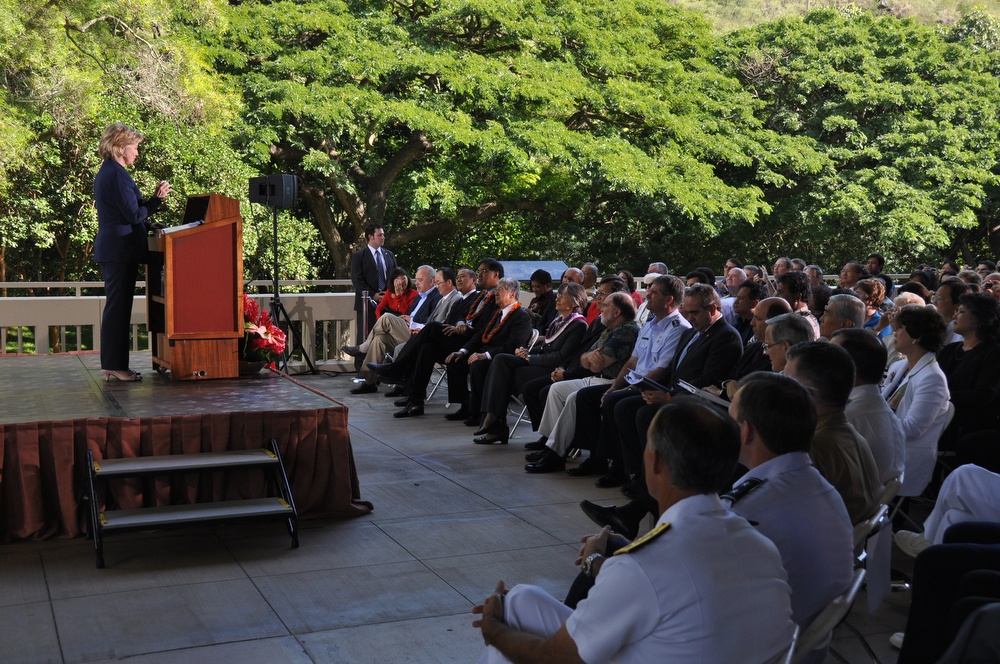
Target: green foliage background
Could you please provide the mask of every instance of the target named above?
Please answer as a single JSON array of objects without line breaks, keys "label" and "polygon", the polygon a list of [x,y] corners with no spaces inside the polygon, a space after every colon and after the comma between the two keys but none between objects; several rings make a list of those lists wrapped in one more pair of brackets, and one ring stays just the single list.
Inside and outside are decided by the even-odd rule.
[{"label": "green foliage background", "polygon": [[[1,1],[0,10],[0,241],[0,281],[99,279],[90,251],[97,224],[91,198],[98,136],[108,123],[124,120],[146,135],[133,176],[146,192],[161,178],[175,186],[160,220],[177,220],[186,195],[214,191],[244,199],[249,176],[292,172],[301,178],[301,205],[280,215],[279,254],[283,278],[346,278],[347,258],[370,221],[383,223],[402,264],[472,264],[480,258],[595,260],[603,268],[642,271],[650,260],[665,260],[676,272],[700,265],[718,266],[729,254],[768,264],[778,255],[800,256],[829,268],[879,250],[895,272],[919,262],[1000,254],[997,208],[1000,28],[993,7],[946,2],[874,3],[690,0],[674,3],[657,0],[281,0],[270,2],[107,0]],[[246,278],[268,278],[271,264],[271,210],[243,205]]]}]

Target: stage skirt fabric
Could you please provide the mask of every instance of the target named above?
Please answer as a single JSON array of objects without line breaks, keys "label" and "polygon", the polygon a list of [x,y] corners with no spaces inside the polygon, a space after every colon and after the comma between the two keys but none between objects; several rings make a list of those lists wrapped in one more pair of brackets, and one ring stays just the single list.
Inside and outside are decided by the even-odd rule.
[{"label": "stage skirt fabric", "polygon": [[[360,489],[347,427],[347,408],[340,406],[313,410],[221,413],[144,418],[95,418],[8,424],[0,425],[4,441],[0,450],[0,538],[4,541],[79,536],[87,530],[86,450],[92,451],[96,459],[263,448],[272,438],[277,440],[300,518],[345,517],[367,514],[373,505],[360,499]],[[131,509],[137,507],[252,498],[265,495],[265,475],[260,469],[239,469],[230,471],[160,477],[107,480],[103,500],[109,508]]]}]

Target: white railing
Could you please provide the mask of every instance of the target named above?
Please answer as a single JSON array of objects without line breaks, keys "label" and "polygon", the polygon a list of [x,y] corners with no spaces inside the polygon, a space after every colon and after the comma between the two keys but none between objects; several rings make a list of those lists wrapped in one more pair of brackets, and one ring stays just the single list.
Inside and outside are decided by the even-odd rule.
[{"label": "white railing", "polygon": [[[54,352],[99,350],[101,321],[105,297],[101,295],[83,295],[84,291],[97,292],[103,291],[103,282],[0,282],[0,291],[7,295],[0,298],[0,354],[7,353],[9,341],[15,353],[25,353],[25,337],[33,336],[35,340],[34,354],[44,355]],[[354,297],[349,280],[289,281],[279,281],[281,302],[300,334],[303,347],[316,365],[347,364],[339,348],[346,343],[355,343],[355,327]],[[133,350],[145,350],[149,347],[146,335],[146,297],[138,294],[133,303],[131,341]],[[273,282],[261,280],[245,283],[245,289],[266,309],[270,303]],[[330,290],[338,289],[342,292],[314,292],[292,293],[284,289]],[[73,295],[44,295],[51,290],[72,291]],[[291,364],[304,365],[303,359],[293,357]],[[137,287],[143,291],[146,283],[138,282]]]}]

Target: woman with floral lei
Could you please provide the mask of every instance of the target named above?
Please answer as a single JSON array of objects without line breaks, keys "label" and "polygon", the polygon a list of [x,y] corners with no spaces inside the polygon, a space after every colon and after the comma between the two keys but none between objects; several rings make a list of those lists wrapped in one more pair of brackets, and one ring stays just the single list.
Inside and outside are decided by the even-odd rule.
[{"label": "woman with floral lei", "polygon": [[284,355],[286,343],[286,335],[280,328],[271,321],[269,312],[261,311],[258,303],[244,293],[243,297],[245,325],[244,346],[240,357],[240,361],[253,362],[265,362],[268,369],[275,369],[277,360]]},{"label": "woman with floral lei", "polygon": [[498,354],[490,364],[482,394],[481,409],[484,413],[480,428],[475,434],[474,443],[481,444],[495,442],[508,436],[505,415],[510,395],[519,393],[522,385],[533,379],[549,375],[554,368],[563,366],[577,353],[587,330],[586,318],[582,313],[587,308],[587,296],[582,284],[566,283],[559,286],[555,303],[557,316],[548,327],[544,336],[540,336],[532,348],[519,347],[513,354]]}]

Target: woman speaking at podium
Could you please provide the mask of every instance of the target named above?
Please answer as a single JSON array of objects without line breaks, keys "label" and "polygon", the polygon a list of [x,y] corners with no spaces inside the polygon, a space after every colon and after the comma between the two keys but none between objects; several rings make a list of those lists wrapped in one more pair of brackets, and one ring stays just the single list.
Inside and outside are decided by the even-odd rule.
[{"label": "woman speaking at podium", "polygon": [[171,190],[168,182],[160,180],[152,197],[143,200],[138,187],[124,167],[133,165],[138,155],[138,145],[143,139],[142,135],[124,124],[116,123],[106,128],[99,142],[98,151],[103,161],[95,180],[94,191],[99,226],[95,242],[94,259],[100,265],[105,285],[106,301],[102,319],[101,342],[101,363],[104,380],[109,382],[112,377],[120,381],[129,382],[141,380],[142,374],[129,369],[129,332],[132,306],[139,264],[147,261],[147,231],[154,227],[148,220]]}]

